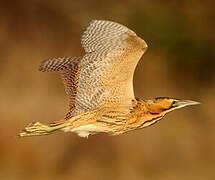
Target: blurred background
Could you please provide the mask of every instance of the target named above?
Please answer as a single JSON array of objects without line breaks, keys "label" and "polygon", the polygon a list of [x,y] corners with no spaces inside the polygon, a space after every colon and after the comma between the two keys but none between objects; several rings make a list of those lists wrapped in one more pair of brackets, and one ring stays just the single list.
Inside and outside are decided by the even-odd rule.
[{"label": "blurred background", "polygon": [[[197,180],[205,179],[210,180],[215,179],[215,126],[214,111],[215,89],[215,35],[214,31],[215,25],[215,1],[209,0],[177,0],[173,1],[167,0],[117,0],[109,0],[105,2],[98,0],[87,1],[83,0],[76,1],[56,0],[47,1],[41,0],[20,0],[6,1],[0,0],[0,124],[0,179],[10,180],[43,179],[49,180],[64,179],[105,179],[129,179],[166,180],[170,179]],[[50,57],[77,56],[84,54],[79,38],[82,30],[91,19],[103,19],[115,21],[124,24],[133,30],[148,43],[149,48],[136,69],[134,80],[134,85],[136,97],[150,98],[163,96],[200,101],[202,105],[188,107],[169,114],[160,122],[148,128],[113,137],[103,134],[91,136],[87,139],[80,138],[74,134],[61,132],[48,136],[41,137],[21,138],[16,137],[19,131],[32,121],[40,121],[47,124],[52,121],[62,119],[67,111],[67,99],[58,73],[43,73],[38,71],[38,67],[41,61]]]}]

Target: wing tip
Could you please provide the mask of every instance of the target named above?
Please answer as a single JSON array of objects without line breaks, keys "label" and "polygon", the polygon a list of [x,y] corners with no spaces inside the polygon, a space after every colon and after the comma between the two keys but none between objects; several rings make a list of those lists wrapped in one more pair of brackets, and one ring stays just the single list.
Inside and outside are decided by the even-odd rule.
[{"label": "wing tip", "polygon": [[45,65],[48,60],[49,62],[49,59],[46,59],[42,61],[39,66],[38,70],[42,72],[46,72]]},{"label": "wing tip", "polygon": [[58,58],[53,58],[47,59],[42,61],[38,69],[40,70],[38,71],[44,72],[61,71],[66,69],[69,65],[69,64],[78,62],[80,59],[80,57],[60,57]]}]

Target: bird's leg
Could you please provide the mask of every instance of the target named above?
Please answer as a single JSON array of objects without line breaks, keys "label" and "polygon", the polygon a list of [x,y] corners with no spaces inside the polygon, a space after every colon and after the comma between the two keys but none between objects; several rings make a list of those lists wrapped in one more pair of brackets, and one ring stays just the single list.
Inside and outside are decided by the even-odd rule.
[{"label": "bird's leg", "polygon": [[43,124],[39,122],[34,122],[32,123],[26,127],[25,128],[23,131],[24,132],[19,133],[19,136],[22,137],[29,136],[33,136],[48,135],[55,131],[63,128],[64,126],[65,128],[65,124],[61,124],[56,126],[51,127]]}]

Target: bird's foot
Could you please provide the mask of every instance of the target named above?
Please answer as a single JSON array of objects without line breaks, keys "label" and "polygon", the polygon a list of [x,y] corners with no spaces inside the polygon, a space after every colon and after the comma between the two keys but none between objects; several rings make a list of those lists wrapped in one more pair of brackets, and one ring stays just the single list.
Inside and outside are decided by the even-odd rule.
[{"label": "bird's foot", "polygon": [[57,128],[53,128],[49,126],[42,124],[38,122],[34,122],[30,124],[20,133],[19,134],[20,137],[31,136],[49,135],[52,132],[56,130],[57,130]]}]

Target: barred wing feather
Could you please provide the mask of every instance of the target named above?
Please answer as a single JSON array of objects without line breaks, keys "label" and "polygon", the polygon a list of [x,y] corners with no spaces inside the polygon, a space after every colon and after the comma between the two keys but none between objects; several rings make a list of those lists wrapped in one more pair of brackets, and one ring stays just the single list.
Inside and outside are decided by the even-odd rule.
[{"label": "barred wing feather", "polygon": [[62,76],[67,94],[69,98],[69,102],[70,110],[65,119],[67,119],[80,113],[85,112],[98,106],[105,105],[111,106],[113,105],[122,106],[131,105],[132,99],[134,99],[133,84],[133,76],[135,68],[139,60],[147,48],[145,41],[140,38],[132,31],[120,24],[108,21],[95,20],[90,22],[84,31],[81,37],[81,43],[86,53],[82,58],[73,58],[69,57],[59,58],[55,58],[43,61],[40,67],[40,71],[46,72],[53,71],[59,71]]},{"label": "barred wing feather", "polygon": [[71,117],[71,113],[75,107],[75,99],[77,94],[78,80],[80,69],[80,65],[79,67],[80,61],[80,57],[64,57],[60,58],[53,58],[45,60],[42,62],[39,68],[40,71],[45,72],[57,71],[60,72],[65,88],[65,91],[68,97],[69,101],[69,112],[67,113],[66,118],[67,119]]},{"label": "barred wing feather", "polygon": [[72,115],[76,115],[80,113],[104,104],[122,105],[130,104],[132,99],[134,99],[133,84],[133,76],[136,65],[147,47],[146,43],[133,32],[126,27],[117,23],[106,21],[94,20],[89,23],[81,37],[81,43],[86,52],[80,63],[80,72],[77,93],[75,101],[75,108],[72,113]]}]

